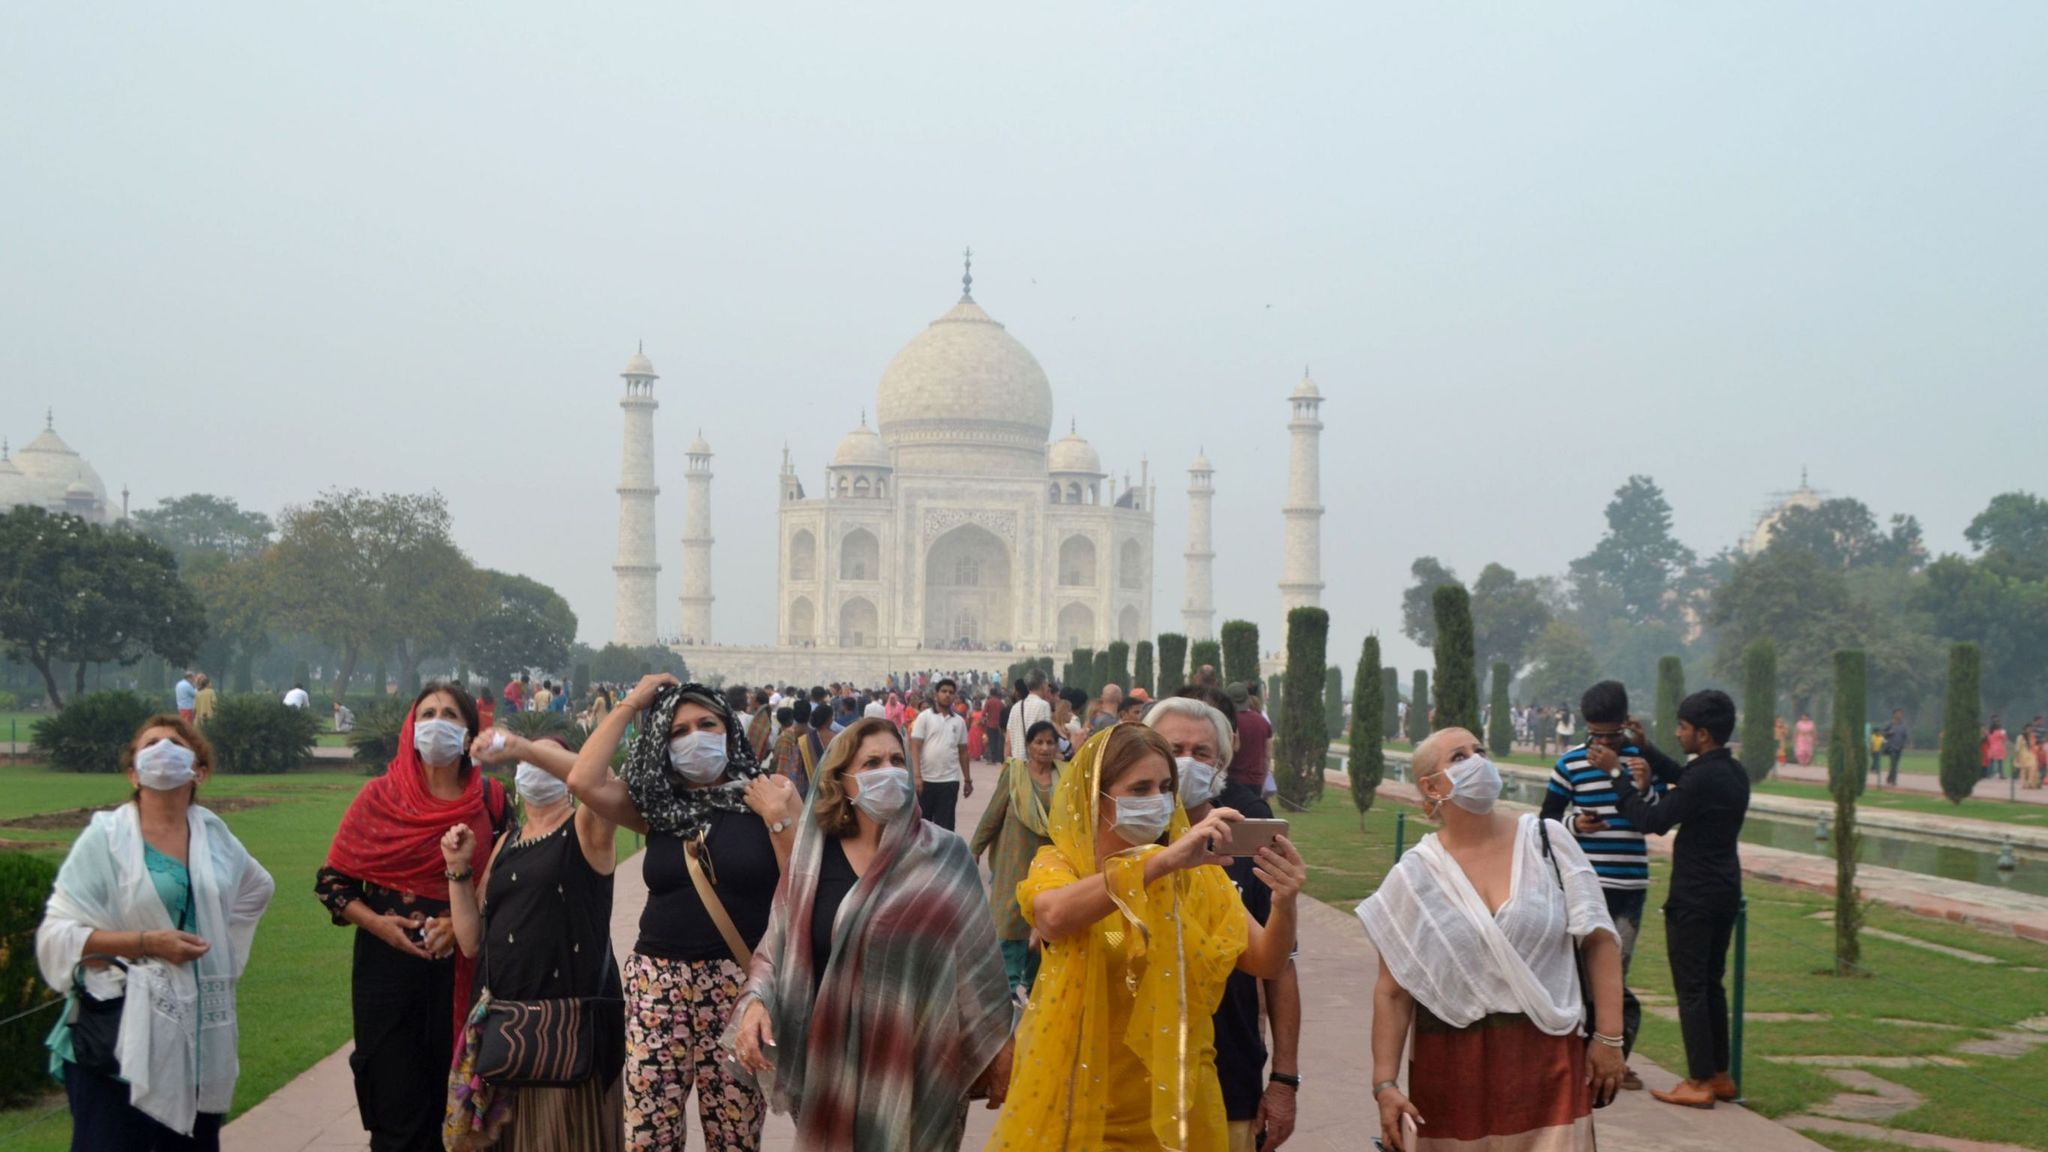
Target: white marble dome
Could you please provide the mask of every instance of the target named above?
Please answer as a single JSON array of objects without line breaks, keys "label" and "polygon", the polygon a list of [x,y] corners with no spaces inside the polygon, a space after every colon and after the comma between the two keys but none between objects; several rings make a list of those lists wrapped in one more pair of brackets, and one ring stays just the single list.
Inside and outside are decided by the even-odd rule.
[{"label": "white marble dome", "polygon": [[712,448],[703,435],[701,429],[686,449],[686,455],[707,456],[712,454]]},{"label": "white marble dome", "polygon": [[627,363],[621,374],[627,376],[643,376],[653,378],[658,378],[653,365],[643,352],[637,351]]},{"label": "white marble dome", "polygon": [[48,508],[63,508],[67,501],[91,500],[96,517],[104,512],[107,492],[97,472],[50,428],[46,429],[16,454],[13,463],[30,482],[34,502]]},{"label": "white marble dome", "polygon": [[889,453],[879,434],[867,426],[864,419],[859,427],[845,435],[839,442],[832,457],[830,466],[836,468],[846,467],[887,469],[891,467]]},{"label": "white marble dome", "polygon": [[1041,466],[1052,419],[1052,394],[1046,375],[1032,354],[968,296],[907,343],[887,366],[878,389],[877,421],[881,437],[894,449],[944,446],[985,452],[1006,450],[1017,465]]},{"label": "white marble dome", "polygon": [[1074,473],[1099,476],[1103,474],[1099,456],[1086,439],[1080,437],[1076,431],[1070,431],[1069,435],[1052,444],[1048,450],[1047,467],[1049,474]]}]

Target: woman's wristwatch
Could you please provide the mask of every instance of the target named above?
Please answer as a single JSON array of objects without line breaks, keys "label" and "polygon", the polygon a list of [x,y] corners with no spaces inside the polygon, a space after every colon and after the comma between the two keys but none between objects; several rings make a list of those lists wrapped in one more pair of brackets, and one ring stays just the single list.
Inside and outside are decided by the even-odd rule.
[{"label": "woman's wristwatch", "polygon": [[1392,1078],[1375,1083],[1372,1088],[1372,1097],[1376,1102],[1383,1092],[1388,1089],[1398,1088],[1398,1082]]}]

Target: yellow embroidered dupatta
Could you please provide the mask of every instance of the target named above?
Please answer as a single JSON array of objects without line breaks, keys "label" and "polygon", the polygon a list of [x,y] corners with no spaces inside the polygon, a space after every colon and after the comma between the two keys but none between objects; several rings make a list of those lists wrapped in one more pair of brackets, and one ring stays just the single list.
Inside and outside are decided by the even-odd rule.
[{"label": "yellow embroidered dupatta", "polygon": [[[1226,873],[1213,865],[1175,873],[1145,887],[1143,862],[1161,848],[1150,845],[1112,855],[1100,867],[1118,910],[1073,938],[1044,943],[1039,974],[1017,1034],[1013,1082],[989,1150],[1162,1148],[1179,1152],[1225,1152],[1227,1129],[1213,1058],[1213,1018],[1227,978],[1247,943],[1246,913]],[[1035,896],[1094,875],[1100,760],[1110,728],[1089,740],[1060,775],[1049,816],[1052,845],[1041,849],[1018,893],[1025,918],[1033,919]],[[1133,1097],[1147,1097],[1150,1133],[1105,1131],[1114,1103],[1134,1111]],[[1127,1046],[1147,1074],[1128,1083],[1110,1076],[1119,1055],[1111,1045]],[[1110,1035],[1113,997],[1129,1005],[1128,1023],[1120,1035]],[[1177,802],[1168,840],[1190,827]]]}]

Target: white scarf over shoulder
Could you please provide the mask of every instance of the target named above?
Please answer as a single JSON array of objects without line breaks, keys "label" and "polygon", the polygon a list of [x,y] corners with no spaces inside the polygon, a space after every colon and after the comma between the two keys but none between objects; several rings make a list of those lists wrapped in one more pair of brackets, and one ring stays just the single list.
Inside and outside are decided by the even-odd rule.
[{"label": "white scarf over shoulder", "polygon": [[[194,962],[178,966],[159,960],[130,961],[127,973],[109,967],[85,972],[86,989],[101,999],[126,993],[116,1049],[122,1076],[130,1085],[131,1105],[178,1133],[190,1135],[198,1113],[226,1113],[239,1073],[235,987],[247,964],[256,925],[272,897],[274,882],[214,813],[195,805],[188,810],[188,865],[198,933],[211,948]],[[73,971],[92,931],[168,931],[176,929],[149,876],[137,807],[132,803],[97,814],[78,838],[61,869],[36,936],[37,959],[45,981],[60,994],[71,991]]]},{"label": "white scarf over shoulder", "polygon": [[1597,877],[1573,837],[1556,821],[1549,822],[1549,839],[1564,886],[1543,854],[1536,815],[1524,814],[1518,820],[1509,899],[1492,914],[1462,869],[1431,833],[1404,857],[1357,913],[1396,982],[1431,1013],[1454,1027],[1466,1027],[1489,1013],[1521,1013],[1548,1035],[1568,1035],[1580,1028],[1583,1012],[1574,952],[1575,942],[1595,931],[1615,932]]}]

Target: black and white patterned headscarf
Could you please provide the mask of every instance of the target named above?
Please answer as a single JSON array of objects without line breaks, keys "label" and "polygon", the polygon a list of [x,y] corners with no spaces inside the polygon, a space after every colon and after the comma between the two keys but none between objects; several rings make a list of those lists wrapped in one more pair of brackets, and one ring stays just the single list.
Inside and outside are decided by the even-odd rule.
[{"label": "black and white patterned headscarf", "polygon": [[[748,811],[743,795],[747,782],[765,773],[735,715],[720,693],[706,686],[692,683],[661,688],[644,714],[621,773],[634,804],[651,831],[692,840],[705,829],[713,810]],[[725,776],[714,786],[692,789],[670,765],[668,744],[675,713],[682,703],[694,703],[709,709],[723,721],[727,736],[728,761]]]}]

